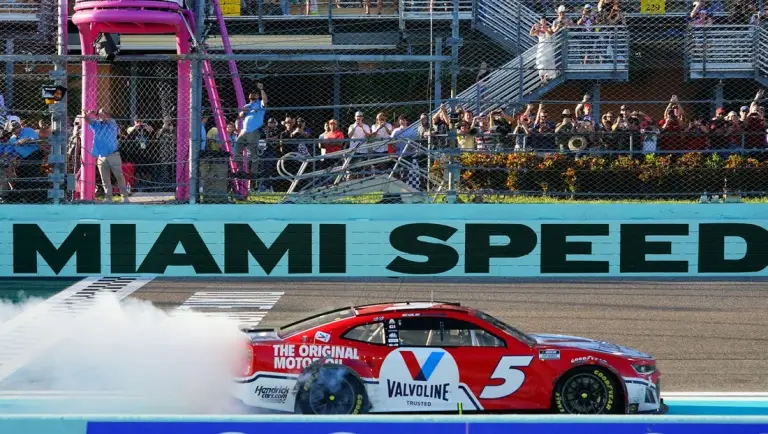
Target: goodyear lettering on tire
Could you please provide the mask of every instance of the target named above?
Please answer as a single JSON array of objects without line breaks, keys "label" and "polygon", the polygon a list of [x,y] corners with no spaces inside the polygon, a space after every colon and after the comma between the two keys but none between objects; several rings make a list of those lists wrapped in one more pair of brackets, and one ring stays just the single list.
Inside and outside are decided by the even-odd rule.
[{"label": "goodyear lettering on tire", "polygon": [[606,410],[611,411],[613,407],[614,401],[614,388],[612,383],[604,373],[597,369],[592,373],[602,380],[605,385],[608,392],[608,396],[606,406]]},{"label": "goodyear lettering on tire", "polygon": [[363,403],[363,395],[361,394],[357,394],[356,397],[355,406],[352,412],[354,414],[360,414],[362,409]]},{"label": "goodyear lettering on tire", "polygon": [[557,409],[560,413],[565,413],[565,410],[562,401],[562,397],[560,393],[556,391],[555,396],[555,401]]}]

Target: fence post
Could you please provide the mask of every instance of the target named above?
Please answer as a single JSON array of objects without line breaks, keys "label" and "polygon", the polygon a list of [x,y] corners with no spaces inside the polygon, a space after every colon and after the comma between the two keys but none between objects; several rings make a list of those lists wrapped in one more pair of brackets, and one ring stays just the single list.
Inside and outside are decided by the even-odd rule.
[{"label": "fence post", "polygon": [[[438,110],[442,103],[441,75],[442,73],[442,62],[436,61],[434,64],[434,96],[433,109],[434,111]],[[429,133],[427,136],[428,145],[427,166],[427,192],[430,192],[432,159],[432,152],[433,138],[431,133],[433,125],[431,113],[429,111],[428,125],[430,129]],[[438,37],[435,41],[434,55],[442,55],[443,47],[443,43],[442,38]]]},{"label": "fence post", "polygon": [[453,0],[452,28],[451,47],[452,65],[451,88],[451,98],[455,98],[457,94],[457,85],[459,69],[459,47],[460,43],[459,38],[459,0]]},{"label": "fence post", "polygon": [[[199,56],[192,61],[191,76],[191,91],[190,120],[189,124],[191,129],[190,133],[189,178],[189,204],[196,204],[199,192],[198,180],[200,143],[202,139],[201,132],[202,104],[202,65],[203,59]],[[200,45],[194,50],[198,55],[202,54],[202,37],[204,29],[205,5],[205,0],[197,0],[195,15],[196,24],[195,29],[195,38]]]},{"label": "fence post", "polygon": [[[11,59],[5,62],[5,108],[10,111],[13,107],[13,86],[14,82],[13,77],[14,63]],[[14,38],[7,38],[5,45],[5,54],[9,56],[14,54]]]},{"label": "fence post", "polygon": [[[59,102],[53,103],[49,109],[51,113],[51,135],[48,142],[51,147],[51,153],[48,158],[48,163],[53,166],[53,172],[47,176],[52,185],[47,197],[53,200],[53,205],[58,205],[64,197],[64,192],[61,187],[65,180],[66,172],[66,148],[65,144],[68,136],[67,115],[67,103],[66,96]],[[58,0],[57,47],[57,53],[63,59],[68,55],[68,0]],[[58,60],[54,64],[54,69],[50,74],[57,86],[67,87],[67,60]]]}]

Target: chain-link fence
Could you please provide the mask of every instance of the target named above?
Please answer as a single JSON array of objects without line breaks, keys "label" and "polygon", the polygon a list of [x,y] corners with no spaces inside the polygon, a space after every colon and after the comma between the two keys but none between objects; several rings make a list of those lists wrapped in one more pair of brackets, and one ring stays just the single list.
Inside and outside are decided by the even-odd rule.
[{"label": "chain-link fence", "polygon": [[[0,31],[6,75],[1,86],[4,154],[0,194],[5,202],[86,202],[97,200],[161,203],[197,201],[219,203],[453,201],[515,202],[557,200],[696,200],[706,193],[763,199],[768,189],[768,141],[761,88],[768,84],[768,12],[760,2],[657,0],[576,2],[531,0],[468,0],[330,1],[254,0],[206,2],[200,31],[189,13],[183,23],[192,34],[190,56],[178,58],[176,38],[166,35],[101,34],[91,70],[84,69],[76,31],[67,41],[75,50],[61,58],[61,12],[52,0],[0,4]],[[68,90],[62,103],[48,105],[40,95],[42,86],[62,83]],[[119,159],[94,153],[95,148],[116,143]],[[60,148],[47,142],[63,130],[68,137]],[[108,40],[114,41],[117,52],[109,52]],[[189,75],[178,63],[193,67]]]}]

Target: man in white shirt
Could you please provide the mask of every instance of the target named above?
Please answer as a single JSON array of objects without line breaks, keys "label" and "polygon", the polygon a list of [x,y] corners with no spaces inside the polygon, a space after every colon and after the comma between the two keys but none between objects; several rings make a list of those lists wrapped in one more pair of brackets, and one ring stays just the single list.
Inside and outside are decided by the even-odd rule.
[{"label": "man in white shirt", "polygon": [[393,128],[391,124],[386,121],[386,117],[384,113],[377,113],[376,123],[373,128],[373,132],[377,142],[382,140],[382,143],[374,149],[374,153],[388,153],[388,144],[385,140],[390,138],[392,134]]},{"label": "man in white shirt", "polygon": [[[355,115],[355,123],[349,126],[347,135],[350,140],[350,149],[354,149],[361,145],[366,143],[366,139],[371,138],[373,134],[370,126],[364,123],[364,114],[359,110]],[[361,150],[360,153],[367,153],[367,150]]]}]

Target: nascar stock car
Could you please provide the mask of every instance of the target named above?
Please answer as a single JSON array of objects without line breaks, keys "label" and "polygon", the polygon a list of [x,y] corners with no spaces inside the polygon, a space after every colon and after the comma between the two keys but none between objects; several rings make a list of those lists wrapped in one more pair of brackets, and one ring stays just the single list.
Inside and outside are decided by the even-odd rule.
[{"label": "nascar stock car", "polygon": [[547,412],[577,414],[663,413],[667,410],[660,397],[660,375],[654,358],[641,352],[606,342],[563,335],[527,334],[483,312],[454,303],[434,302],[404,302],[342,308],[309,317],[280,328],[241,328],[248,336],[243,371],[235,377],[234,397],[238,405],[253,409],[315,414],[479,412]]}]

